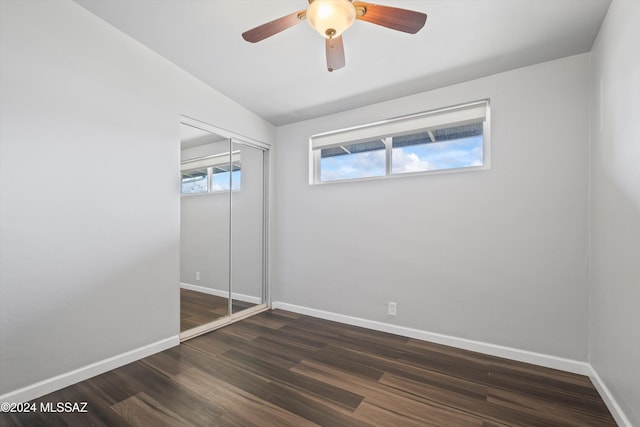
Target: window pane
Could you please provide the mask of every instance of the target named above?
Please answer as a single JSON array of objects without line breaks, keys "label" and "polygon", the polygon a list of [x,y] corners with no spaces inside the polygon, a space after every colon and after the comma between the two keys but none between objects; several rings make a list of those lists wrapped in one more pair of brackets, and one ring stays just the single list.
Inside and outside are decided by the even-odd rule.
[{"label": "window pane", "polygon": [[[214,169],[211,180],[211,192],[229,191],[229,172],[227,171]],[[237,170],[234,164],[234,170],[232,173],[232,190],[239,190],[241,185],[241,171],[238,166]]]},{"label": "window pane", "polygon": [[336,147],[321,149],[320,169],[320,181],[329,181],[379,176],[385,176],[385,145],[381,140],[376,140]]},{"label": "window pane", "polygon": [[395,137],[392,152],[392,173],[403,173],[440,170],[483,166],[483,136],[479,135],[465,138],[448,140],[441,142],[432,142],[431,138],[415,139],[415,143],[407,144],[401,143],[396,146]]},{"label": "window pane", "polygon": [[198,170],[186,172],[182,173],[181,188],[181,194],[207,193],[207,170],[205,169],[203,170]]}]

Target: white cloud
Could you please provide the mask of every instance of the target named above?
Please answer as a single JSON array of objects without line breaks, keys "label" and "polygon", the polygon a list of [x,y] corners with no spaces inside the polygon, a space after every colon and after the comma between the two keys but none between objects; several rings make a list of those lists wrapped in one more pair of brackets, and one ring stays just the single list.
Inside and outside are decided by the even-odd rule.
[{"label": "white cloud", "polygon": [[212,184],[211,192],[227,191],[229,188],[228,184],[225,186],[215,181],[212,181],[211,186]]},{"label": "white cloud", "polygon": [[417,154],[413,153],[407,153],[401,149],[394,149],[393,156],[393,172],[395,173],[416,172],[429,170],[429,162],[421,159]]},{"label": "white cloud", "polygon": [[384,150],[379,150],[375,151],[359,153],[350,155],[330,157],[322,160],[322,180],[325,181],[363,177],[384,175],[385,167],[385,154]]}]

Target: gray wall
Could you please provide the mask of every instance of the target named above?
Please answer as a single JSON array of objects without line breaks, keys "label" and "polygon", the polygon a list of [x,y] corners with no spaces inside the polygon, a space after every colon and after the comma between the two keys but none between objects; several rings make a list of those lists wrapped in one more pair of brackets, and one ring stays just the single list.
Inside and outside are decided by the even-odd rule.
[{"label": "gray wall", "polygon": [[178,334],[179,330],[179,117],[182,113],[227,129],[236,129],[250,137],[270,143],[275,134],[273,127],[131,39],[71,1],[5,1],[0,1],[0,93],[0,285],[0,395]]},{"label": "gray wall", "polygon": [[640,62],[638,51],[640,36],[640,1],[614,0],[595,43],[592,53],[592,106],[591,252],[590,361],[630,420],[632,425],[640,425],[640,271],[637,264],[640,259]]},{"label": "gray wall", "polygon": [[[278,128],[274,177],[276,190],[275,201],[273,300],[292,304],[573,359],[586,360],[588,312],[587,271],[587,221],[589,114],[589,54],[583,54],[346,112]],[[485,98],[491,98],[492,169],[485,171],[308,186],[308,138],[312,134]],[[398,314],[396,318],[386,316],[387,301],[398,302]]]},{"label": "gray wall", "polygon": [[[229,220],[230,215],[229,210],[230,201],[228,193],[213,193],[209,194],[182,196],[180,204],[181,208],[180,282],[226,292],[229,288],[229,263],[230,259],[229,244],[230,225]],[[201,273],[199,279],[195,276],[197,272]]]}]

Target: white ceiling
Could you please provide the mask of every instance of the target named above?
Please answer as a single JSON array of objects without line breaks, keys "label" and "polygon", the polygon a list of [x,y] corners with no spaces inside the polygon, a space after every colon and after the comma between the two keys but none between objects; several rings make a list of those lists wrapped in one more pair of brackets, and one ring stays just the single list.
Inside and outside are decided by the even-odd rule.
[{"label": "white ceiling", "polygon": [[74,0],[81,5],[214,88],[275,125],[290,123],[465,81],[532,64],[589,51],[611,0],[383,0],[370,2],[425,12],[428,16],[426,26],[416,35],[405,34],[358,20],[343,36],[347,66],[330,74],[326,69],[323,38],[304,22],[256,44],[243,41],[241,33],[263,23],[307,7],[306,0]]}]

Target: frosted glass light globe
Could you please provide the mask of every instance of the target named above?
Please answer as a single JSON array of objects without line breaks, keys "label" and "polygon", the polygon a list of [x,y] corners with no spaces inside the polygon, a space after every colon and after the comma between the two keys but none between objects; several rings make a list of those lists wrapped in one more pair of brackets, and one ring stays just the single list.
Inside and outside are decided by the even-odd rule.
[{"label": "frosted glass light globe", "polygon": [[327,38],[333,38],[338,37],[347,29],[352,25],[356,18],[356,10],[352,3],[348,0],[314,0],[308,7],[306,13],[306,18],[311,26],[323,36]]}]

